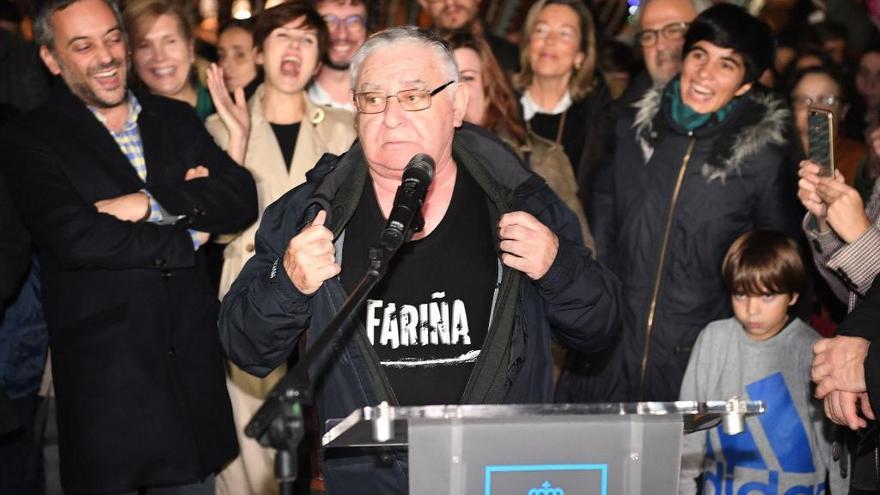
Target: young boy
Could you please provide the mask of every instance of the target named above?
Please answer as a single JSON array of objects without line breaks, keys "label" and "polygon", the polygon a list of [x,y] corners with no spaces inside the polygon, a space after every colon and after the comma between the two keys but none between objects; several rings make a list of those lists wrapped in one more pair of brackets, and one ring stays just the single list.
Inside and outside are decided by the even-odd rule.
[{"label": "young boy", "polygon": [[[764,400],[767,412],[747,419],[745,431],[737,435],[726,435],[720,427],[684,436],[679,494],[697,494],[696,479],[702,473],[702,493],[706,495],[765,495],[827,494],[826,475],[831,464],[830,425],[825,422],[821,403],[813,399],[810,381],[812,345],[820,336],[805,323],[788,315],[789,308],[795,304],[806,277],[797,244],[791,239],[777,232],[760,231],[743,234],[730,247],[723,262],[722,277],[729,291],[735,317],[710,323],[698,337],[683,380],[680,399],[691,401],[726,400],[734,396],[749,400]],[[834,479],[832,494],[846,494],[843,484]],[[832,476],[840,470],[831,468]]]}]

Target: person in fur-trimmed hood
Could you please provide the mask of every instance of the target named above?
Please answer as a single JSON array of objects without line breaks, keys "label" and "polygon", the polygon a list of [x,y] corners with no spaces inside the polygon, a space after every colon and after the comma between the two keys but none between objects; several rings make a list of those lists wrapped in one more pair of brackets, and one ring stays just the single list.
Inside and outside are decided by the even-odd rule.
[{"label": "person in fur-trimmed hood", "polygon": [[[686,34],[682,73],[663,87],[655,87],[617,120],[615,154],[601,170],[595,192],[592,223],[600,260],[616,273],[623,284],[626,307],[622,321],[621,338],[614,353],[585,357],[564,376],[560,386],[566,400],[676,400],[691,350],[701,328],[711,321],[733,315],[719,272],[723,257],[731,242],[747,230],[764,229],[797,232],[795,188],[784,165],[785,139],[783,132],[788,114],[782,102],[753,85],[774,58],[774,42],[769,28],[739,7],[720,3],[697,16]],[[577,373],[586,368],[591,377]]]}]

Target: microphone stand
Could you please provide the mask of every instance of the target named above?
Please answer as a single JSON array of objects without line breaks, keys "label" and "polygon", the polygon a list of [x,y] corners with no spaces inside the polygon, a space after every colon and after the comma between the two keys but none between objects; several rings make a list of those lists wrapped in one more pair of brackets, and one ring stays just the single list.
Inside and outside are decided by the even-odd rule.
[{"label": "microphone stand", "polygon": [[247,436],[258,440],[261,445],[276,449],[275,472],[279,485],[279,495],[292,495],[297,473],[297,455],[298,447],[305,433],[305,421],[303,415],[303,406],[312,404],[312,389],[308,376],[308,369],[324,351],[339,344],[350,336],[352,327],[349,323],[355,313],[363,304],[370,292],[385,275],[390,261],[403,243],[403,239],[409,240],[413,233],[421,231],[424,223],[421,212],[416,210],[410,225],[406,226],[405,236],[396,240],[381,238],[379,243],[369,249],[369,269],[334,317],[308,348],[294,368],[287,373],[272,390],[246,427],[245,432]]}]

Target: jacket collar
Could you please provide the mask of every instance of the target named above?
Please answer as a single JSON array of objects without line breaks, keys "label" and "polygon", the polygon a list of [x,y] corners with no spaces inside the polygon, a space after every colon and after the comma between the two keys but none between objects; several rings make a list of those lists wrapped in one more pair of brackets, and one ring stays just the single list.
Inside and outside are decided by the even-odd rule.
[{"label": "jacket collar", "polygon": [[[495,205],[502,211],[507,211],[516,196],[528,194],[532,189],[531,185],[538,186],[542,181],[534,182],[534,176],[522,163],[513,150],[496,136],[481,128],[470,124],[464,124],[454,132],[453,154],[456,158],[456,165],[467,169]],[[307,181],[317,184],[306,208],[302,226],[310,222],[317,212],[316,205],[328,212],[327,224],[335,236],[339,235],[356,208],[366,179],[367,167],[361,143],[358,139],[345,154],[338,158],[331,155],[325,155],[314,168],[307,173]],[[511,163],[521,165],[511,167]]]},{"label": "jacket collar", "polygon": [[[717,179],[723,182],[730,174],[739,172],[740,168],[748,158],[770,145],[781,146],[787,143],[784,134],[790,114],[781,101],[769,93],[754,88],[742,96],[742,100],[720,125],[704,132],[694,131],[693,136],[698,139],[714,137],[712,149],[701,170],[703,176],[709,182]],[[636,112],[633,124],[635,139],[641,150],[645,164],[649,163],[656,146],[668,133],[683,134],[682,130],[672,123],[662,110],[664,84],[653,86],[640,100],[632,105]]]}]

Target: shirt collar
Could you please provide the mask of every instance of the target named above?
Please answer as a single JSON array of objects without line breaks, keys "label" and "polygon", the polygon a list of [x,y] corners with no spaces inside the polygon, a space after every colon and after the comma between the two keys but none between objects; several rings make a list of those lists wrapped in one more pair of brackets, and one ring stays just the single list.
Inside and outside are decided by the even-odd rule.
[{"label": "shirt collar", "polygon": [[[127,93],[127,102],[129,111],[124,124],[124,128],[129,128],[137,124],[138,117],[142,108],[133,92],[129,90]],[[97,119],[100,122],[106,127],[107,127],[106,117],[95,107],[87,104],[87,107]]]},{"label": "shirt collar", "polygon": [[543,111],[532,98],[528,90],[526,90],[523,94],[520,100],[523,108],[524,121],[528,121],[532,119],[536,113],[545,113],[553,115],[559,114],[567,110],[572,105],[573,101],[569,92],[567,89],[563,97],[555,107],[549,112]]}]

